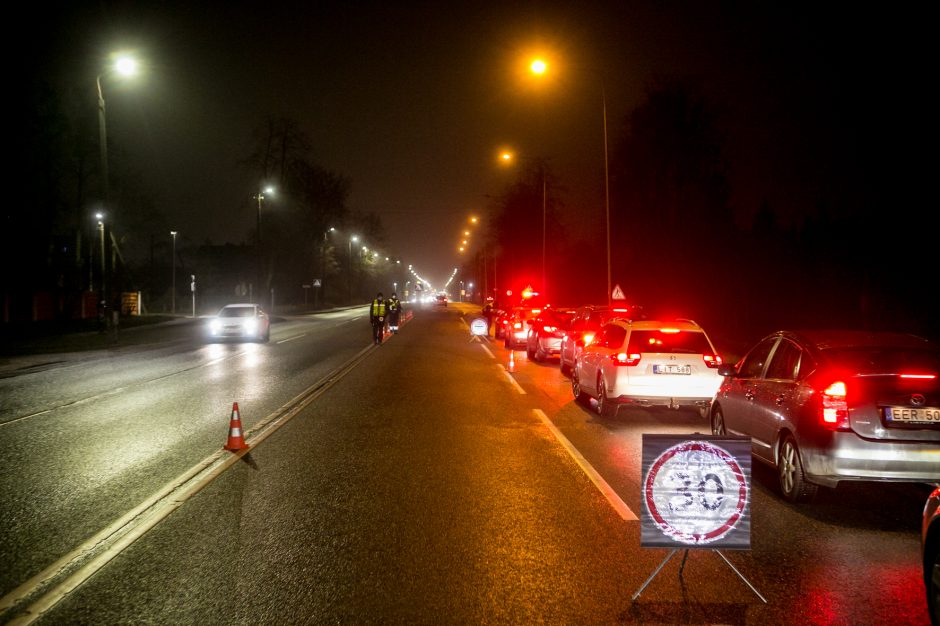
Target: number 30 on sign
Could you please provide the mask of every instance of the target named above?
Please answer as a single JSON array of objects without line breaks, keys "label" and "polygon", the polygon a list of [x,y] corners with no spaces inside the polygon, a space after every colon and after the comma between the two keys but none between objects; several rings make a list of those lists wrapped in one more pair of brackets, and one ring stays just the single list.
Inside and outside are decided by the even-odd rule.
[{"label": "number 30 on sign", "polygon": [[749,549],[750,545],[750,441],[746,438],[731,437],[651,435],[643,434],[643,461],[641,545],[646,547],[725,548]]}]

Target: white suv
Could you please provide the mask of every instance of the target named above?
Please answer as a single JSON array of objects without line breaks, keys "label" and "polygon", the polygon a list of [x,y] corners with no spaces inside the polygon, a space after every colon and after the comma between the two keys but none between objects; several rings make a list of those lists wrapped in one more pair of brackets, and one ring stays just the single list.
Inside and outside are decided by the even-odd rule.
[{"label": "white suv", "polygon": [[696,409],[704,417],[723,379],[717,372],[722,360],[704,330],[692,320],[659,321],[655,320],[613,320],[602,327],[592,342],[577,355],[571,381],[575,399],[583,402],[593,398],[597,400],[597,413],[612,417],[622,404]]}]

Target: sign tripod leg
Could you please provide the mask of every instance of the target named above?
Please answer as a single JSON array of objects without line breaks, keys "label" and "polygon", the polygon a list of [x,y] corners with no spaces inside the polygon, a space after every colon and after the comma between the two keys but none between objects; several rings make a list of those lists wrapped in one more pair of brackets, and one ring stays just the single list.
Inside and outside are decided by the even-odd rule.
[{"label": "sign tripod leg", "polygon": [[670,559],[674,556],[678,549],[672,549],[666,557],[654,571],[635,594],[631,598],[634,602],[639,596],[658,574]]},{"label": "sign tripod leg", "polygon": [[714,552],[718,554],[725,562],[746,585],[751,589],[754,594],[758,596],[764,604],[767,604],[767,601],[758,591],[734,566],[717,548]]},{"label": "sign tripod leg", "polygon": [[[717,553],[732,570],[764,604],[768,603],[764,597],[739,571],[719,550],[714,549],[713,552]],[[673,549],[653,572],[636,593],[632,596],[631,600],[635,601],[639,596],[658,574],[670,559],[674,556],[678,549]],[[687,548],[680,566],[679,575],[681,578],[689,552]]]}]

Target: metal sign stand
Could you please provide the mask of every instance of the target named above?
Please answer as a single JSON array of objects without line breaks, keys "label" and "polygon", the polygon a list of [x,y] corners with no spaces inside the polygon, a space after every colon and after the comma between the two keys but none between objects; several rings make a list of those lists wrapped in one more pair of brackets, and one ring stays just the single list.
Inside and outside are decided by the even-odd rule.
[{"label": "metal sign stand", "polygon": [[[750,589],[765,605],[768,602],[764,597],[718,549],[709,550],[719,555],[732,570]],[[639,589],[631,598],[634,602],[658,574],[666,564],[680,549],[677,548],[672,550]],[[681,578],[688,557],[689,549],[685,549],[683,559],[679,571],[679,577]]]}]

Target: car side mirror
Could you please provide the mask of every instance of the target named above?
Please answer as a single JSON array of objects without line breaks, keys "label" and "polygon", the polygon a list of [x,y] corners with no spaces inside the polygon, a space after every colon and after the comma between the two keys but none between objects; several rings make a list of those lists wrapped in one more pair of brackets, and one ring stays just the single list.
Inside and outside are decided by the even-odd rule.
[{"label": "car side mirror", "polygon": [[725,377],[734,377],[737,373],[735,366],[730,364],[724,364],[718,367],[718,374]]}]

